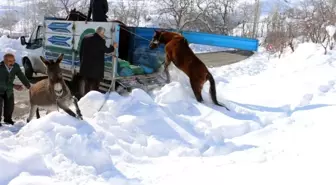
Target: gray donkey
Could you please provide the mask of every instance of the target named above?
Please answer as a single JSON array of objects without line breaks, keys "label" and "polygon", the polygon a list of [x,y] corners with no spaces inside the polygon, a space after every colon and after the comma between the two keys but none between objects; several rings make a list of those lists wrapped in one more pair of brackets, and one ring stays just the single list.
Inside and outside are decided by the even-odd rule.
[{"label": "gray donkey", "polygon": [[[47,60],[41,56],[40,57],[43,63],[46,65],[48,78],[40,81],[33,85],[32,86],[29,91],[30,107],[30,111],[29,115],[27,119],[27,123],[31,121],[35,112],[36,112],[36,117],[40,119],[39,109],[37,108],[42,107],[47,109],[47,114],[52,111],[57,110],[58,107],[65,111],[68,114],[81,120],[82,120],[82,115],[80,110],[78,106],[78,100],[73,96],[72,96],[70,91],[68,87],[63,80],[62,71],[59,65],[63,58],[64,54],[60,54],[56,61],[52,60]],[[72,102],[75,106],[77,115],[69,108]],[[70,101],[73,100],[73,102]]]}]

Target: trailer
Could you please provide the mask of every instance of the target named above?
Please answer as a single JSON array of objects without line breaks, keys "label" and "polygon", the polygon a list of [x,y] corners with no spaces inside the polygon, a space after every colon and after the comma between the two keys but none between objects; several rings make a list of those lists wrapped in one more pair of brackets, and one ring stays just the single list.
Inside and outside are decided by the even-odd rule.
[{"label": "trailer", "polygon": [[[155,87],[164,85],[166,82],[165,76],[162,69],[164,61],[164,46],[160,46],[158,49],[150,50],[148,46],[154,32],[154,28],[134,27],[129,27],[117,22],[90,22],[86,23],[83,21],[67,21],[52,17],[45,17],[42,25],[38,25],[26,42],[25,37],[21,37],[21,44],[26,46],[27,55],[23,56],[22,61],[24,68],[25,74],[28,78],[32,78],[33,73],[46,73],[46,69],[39,56],[44,56],[48,59],[55,59],[60,53],[64,53],[64,58],[61,64],[60,64],[63,74],[65,80],[74,84],[78,84],[80,64],[79,57],[79,50],[82,38],[86,35],[95,32],[95,28],[100,26],[105,28],[106,42],[106,46],[110,46],[113,42],[117,42],[119,46],[112,55],[105,54],[105,65],[104,78],[100,83],[100,90],[104,92],[136,88],[141,88],[145,90]],[[182,32],[181,34],[191,43],[209,45],[251,51],[256,51],[258,47],[258,40],[253,39],[212,34],[196,32]]]}]

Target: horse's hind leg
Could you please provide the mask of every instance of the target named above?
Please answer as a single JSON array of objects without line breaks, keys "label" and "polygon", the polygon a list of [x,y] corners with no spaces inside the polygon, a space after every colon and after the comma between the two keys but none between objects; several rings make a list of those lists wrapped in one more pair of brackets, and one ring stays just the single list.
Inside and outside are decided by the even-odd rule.
[{"label": "horse's hind leg", "polygon": [[171,59],[167,53],[165,56],[164,71],[166,75],[167,79],[166,82],[169,83],[170,83],[170,76],[168,68],[169,64],[170,66],[171,60]]},{"label": "horse's hind leg", "polygon": [[29,115],[26,121],[28,122],[26,123],[30,122],[34,115],[34,113],[38,112],[37,111],[37,107],[38,109],[37,105],[32,105],[31,103],[30,108],[30,110]]},{"label": "horse's hind leg", "polygon": [[164,71],[166,75],[166,83],[170,83],[171,82],[170,77],[170,75],[167,67],[165,65]]},{"label": "horse's hind leg", "polygon": [[75,106],[77,115],[79,118],[80,119],[82,120],[83,119],[82,116],[81,112],[78,105],[78,100],[75,96],[71,97],[73,98],[73,102]]},{"label": "horse's hind leg", "polygon": [[40,118],[39,109],[37,106],[36,111],[36,116],[38,120]]},{"label": "horse's hind leg", "polygon": [[190,79],[190,83],[195,96],[197,101],[199,102],[203,102],[202,93],[201,95],[203,85],[204,84],[197,81],[192,81],[192,79]]}]

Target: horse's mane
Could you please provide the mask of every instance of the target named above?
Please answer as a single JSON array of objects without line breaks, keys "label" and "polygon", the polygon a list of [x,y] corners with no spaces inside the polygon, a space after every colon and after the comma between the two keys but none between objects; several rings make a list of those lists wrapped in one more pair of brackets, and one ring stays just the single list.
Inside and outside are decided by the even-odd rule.
[{"label": "horse's mane", "polygon": [[174,33],[177,34],[173,36],[176,38],[182,38],[183,39],[183,43],[186,44],[187,47],[189,47],[189,42],[188,41],[181,33],[177,32],[172,32],[170,33]]}]

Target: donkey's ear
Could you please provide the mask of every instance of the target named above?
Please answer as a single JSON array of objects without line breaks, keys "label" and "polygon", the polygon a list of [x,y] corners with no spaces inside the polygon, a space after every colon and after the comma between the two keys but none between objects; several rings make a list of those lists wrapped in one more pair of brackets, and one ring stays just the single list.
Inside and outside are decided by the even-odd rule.
[{"label": "donkey's ear", "polygon": [[40,58],[45,65],[49,65],[50,64],[48,60],[47,60],[42,56],[40,56]]},{"label": "donkey's ear", "polygon": [[64,58],[64,54],[62,52],[57,59],[56,62],[56,63],[60,63],[63,59]]}]

